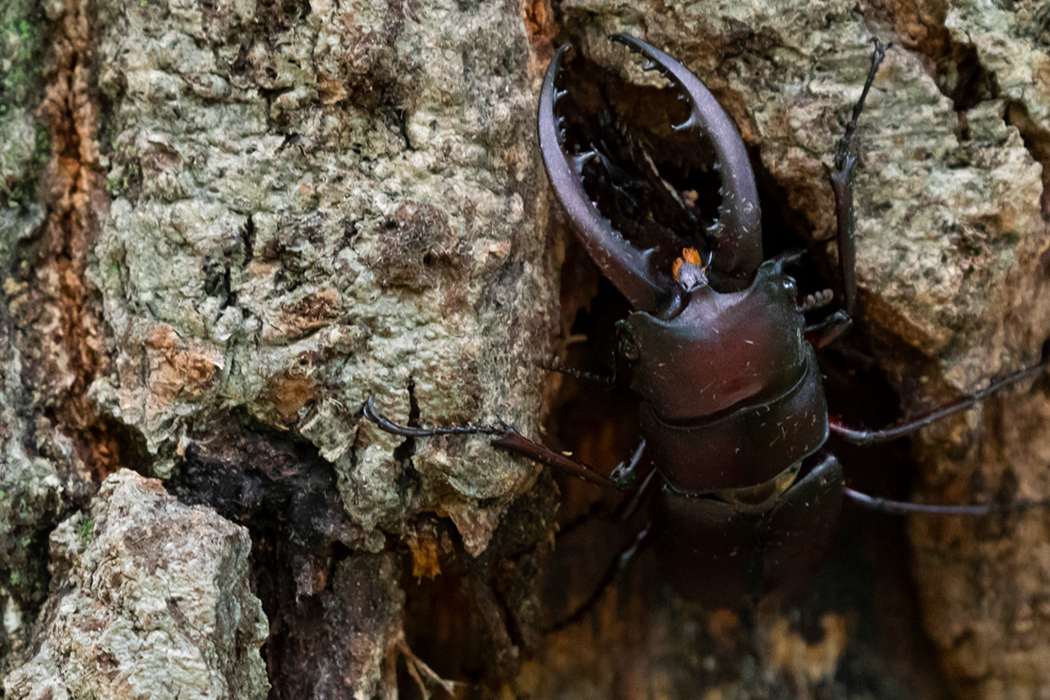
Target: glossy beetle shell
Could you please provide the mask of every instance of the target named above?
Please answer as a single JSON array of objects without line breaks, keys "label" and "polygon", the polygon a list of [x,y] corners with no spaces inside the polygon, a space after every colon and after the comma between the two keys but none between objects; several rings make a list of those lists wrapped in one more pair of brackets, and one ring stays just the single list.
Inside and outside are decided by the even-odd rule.
[{"label": "glossy beetle shell", "polygon": [[[702,231],[668,231],[662,246],[692,241],[710,256],[706,268],[692,252],[686,277],[679,277],[685,259],[673,270],[660,269],[654,262],[668,257],[634,247],[588,196],[583,180],[586,162],[595,158],[599,167],[614,168],[600,141],[574,157],[563,148],[561,123],[554,110],[561,94],[555,86],[565,47],[552,60],[541,94],[539,120],[541,148],[555,191],[565,207],[578,238],[593,260],[637,310],[620,322],[622,357],[631,377],[631,388],[641,397],[640,426],[652,464],[664,481],[652,505],[651,537],[664,570],[680,595],[712,604],[729,605],[761,595],[789,580],[805,582],[831,546],[843,494],[842,470],[833,458],[816,458],[828,435],[827,404],[813,349],[804,338],[804,318],[796,303],[797,289],[778,261],[763,262],[757,189],[744,145],[725,112],[695,76],[667,55],[632,37],[612,37],[644,55],[684,95],[690,107],[687,121],[674,127],[708,140],[721,182],[717,221]],[[805,462],[794,484],[790,475]]]},{"label": "glossy beetle shell", "polygon": [[653,545],[665,576],[681,596],[716,607],[732,607],[744,600],[757,599],[773,591],[789,594],[803,588],[816,572],[834,543],[842,504],[842,468],[834,458],[829,458],[809,472],[770,506],[749,507],[708,498],[685,497],[666,488],[654,497],[650,508]]},{"label": "glossy beetle shell", "polygon": [[802,332],[804,320],[795,304],[796,290],[794,281],[781,271],[779,263],[771,261],[762,265],[747,289],[722,294],[707,284],[688,294],[684,307],[672,317],[635,311],[620,323],[620,332],[630,338],[639,358],[631,363],[631,386],[662,420],[673,423],[711,418],[744,402],[759,404],[776,399],[797,384],[807,369],[809,356]]}]

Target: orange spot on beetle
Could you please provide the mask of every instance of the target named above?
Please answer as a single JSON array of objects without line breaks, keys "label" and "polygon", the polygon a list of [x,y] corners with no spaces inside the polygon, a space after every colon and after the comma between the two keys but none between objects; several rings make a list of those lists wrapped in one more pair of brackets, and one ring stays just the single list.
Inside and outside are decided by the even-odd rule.
[{"label": "orange spot on beetle", "polygon": [[677,282],[682,283],[679,274],[683,265],[687,263],[694,265],[703,269],[701,257],[698,251],[693,248],[687,248],[683,250],[682,256],[675,260],[672,270],[674,278]]}]

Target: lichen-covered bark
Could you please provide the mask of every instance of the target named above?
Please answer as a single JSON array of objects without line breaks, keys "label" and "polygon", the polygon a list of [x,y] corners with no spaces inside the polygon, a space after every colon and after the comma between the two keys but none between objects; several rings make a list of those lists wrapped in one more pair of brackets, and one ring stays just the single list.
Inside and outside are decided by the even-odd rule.
[{"label": "lichen-covered bark", "polygon": [[[47,586],[42,552],[13,545],[22,537],[38,544],[74,495],[85,507],[98,483],[121,466],[165,478],[174,493],[247,524],[253,534],[253,576],[277,630],[266,651],[276,695],[392,695],[404,639],[402,578],[417,559],[428,576],[486,551],[507,507],[530,488],[540,470],[489,450],[485,440],[419,443],[393,438],[360,419],[365,396],[402,421],[510,420],[532,434],[538,425],[540,380],[554,313],[543,173],[533,147],[534,86],[539,72],[519,6],[510,4],[127,2],[70,0],[5,5],[3,134],[5,298],[15,333],[6,361],[11,400],[27,414],[11,418],[12,448],[4,473],[6,492],[43,509],[35,516],[4,508],[2,568],[14,576],[40,570],[31,587],[4,586],[14,621],[26,596],[31,619]],[[533,631],[506,633],[531,596],[497,600],[490,588],[517,592],[494,555],[468,576],[509,656]],[[37,642],[65,643],[66,626],[42,627]],[[21,635],[0,649],[23,648],[30,619],[7,627]],[[514,546],[526,554],[547,531],[528,527],[531,541]],[[306,666],[281,651],[299,646]]]},{"label": "lichen-covered bark", "polygon": [[[253,588],[270,625],[259,657],[219,643],[204,656],[253,680],[216,696],[253,697],[262,692],[258,659],[265,661],[273,697],[390,697],[398,692],[398,666],[433,691],[442,672],[468,697],[497,687],[522,697],[1038,697],[1047,691],[1045,512],[977,520],[911,520],[911,564],[893,520],[851,513],[843,550],[805,596],[732,613],[699,610],[672,597],[644,556],[586,621],[542,639],[541,626],[587,594],[626,536],[614,527],[593,524],[559,540],[541,611],[535,588],[552,527],[553,487],[534,465],[491,451],[485,439],[402,440],[380,432],[358,415],[367,395],[396,420],[429,423],[505,420],[538,437],[541,374],[556,316],[547,195],[532,126],[536,87],[556,38],[619,70],[626,53],[603,38],[613,30],[635,33],[681,60],[707,83],[738,125],[756,166],[769,236],[806,244],[817,267],[833,268],[833,199],[824,168],[867,72],[871,34],[894,42],[861,120],[857,208],[861,306],[846,364],[878,363],[910,412],[976,387],[989,376],[1036,361],[1050,329],[1042,264],[1050,197],[1050,80],[1047,14],[1036,0],[1014,1],[1006,8],[976,0],[644,3],[469,3],[150,0],[7,0],[0,8],[0,258],[3,269],[0,507],[0,665],[13,695],[30,697],[61,677],[72,697],[107,684],[115,652],[99,633],[81,633],[88,582],[71,562],[74,525],[135,479],[123,474],[97,496],[98,483],[123,466],[160,478],[183,503],[209,507],[210,532],[245,526]],[[1049,409],[1039,383],[1017,388],[914,441],[922,500],[950,503],[1045,496]],[[584,416],[557,415],[565,428],[585,423],[576,452],[605,458],[625,432],[603,394]],[[588,305],[594,271],[570,264],[566,315]],[[92,614],[120,623],[122,613],[103,595]],[[52,530],[58,567],[49,584],[45,551]],[[186,531],[171,527],[170,550],[188,553]],[[593,495],[567,485],[566,512]],[[146,489],[171,512],[204,514]],[[98,663],[84,674],[54,649]],[[167,609],[157,619],[174,631],[179,613]],[[855,476],[864,457],[842,453]],[[659,84],[630,64],[632,78]]]},{"label": "lichen-covered bark", "polygon": [[[46,544],[48,533],[56,524],[63,509],[64,491],[53,466],[45,460],[30,458],[19,443],[20,435],[11,429],[4,439],[3,469],[0,473],[0,572],[4,572],[0,582],[3,610],[3,629],[0,633],[0,679],[6,674],[12,662],[28,651],[34,616],[44,602],[48,591],[48,562]],[[18,427],[18,420],[13,411],[5,411],[6,425]],[[9,359],[5,364],[6,378],[17,364]],[[3,391],[3,399],[17,398],[17,392]],[[13,401],[11,407],[20,406],[21,402]]]},{"label": "lichen-covered bark", "polygon": [[[969,143],[963,143],[967,164],[982,173],[983,191],[975,191],[969,178],[951,191],[968,190],[948,201],[959,214],[945,248],[952,262],[942,266],[948,277],[925,278],[916,291],[951,289],[943,306],[963,309],[954,317],[933,313],[932,330],[944,340],[940,347],[921,349],[937,363],[950,388],[973,388],[990,372],[1001,372],[1036,360],[1050,331],[1045,262],[1050,176],[1050,64],[1045,9],[1038,3],[1019,3],[1008,11],[986,3],[968,2],[931,10],[943,18],[947,45],[976,64],[977,87],[953,97]],[[1045,554],[1050,537],[1044,512],[978,521],[933,522],[916,518],[910,525],[927,632],[942,651],[946,673],[964,698],[1042,697],[1050,686],[1046,663],[1049,616],[1045,601],[1050,580]],[[915,446],[923,467],[924,497],[930,500],[984,500],[1046,497],[1050,406],[1041,382],[1004,394],[967,418],[934,430]],[[899,303],[908,315],[918,319],[924,308]]]},{"label": "lichen-covered bark", "polygon": [[69,493],[53,462],[41,457],[33,438],[34,426],[30,418],[30,392],[23,384],[24,359],[15,343],[17,334],[10,304],[20,285],[12,279],[12,272],[28,266],[21,247],[43,223],[46,212],[35,196],[42,165],[48,161],[49,143],[46,130],[34,115],[43,96],[43,77],[47,47],[47,34],[41,9],[34,2],[18,0],[0,6],[0,269],[5,270],[0,309],[0,539],[0,605],[4,619],[0,632],[0,678],[28,651],[33,621],[48,592],[47,537],[62,515]]},{"label": "lichen-covered bark", "polygon": [[251,545],[248,532],[204,508],[183,506],[165,492],[161,483],[125,470],[107,479],[88,514],[77,514],[60,524],[50,535],[55,590],[45,611],[40,642],[31,660],[5,679],[7,698],[20,699],[107,697],[198,698],[266,698],[269,687],[259,649],[269,631],[258,600],[251,594],[248,573],[248,555]]},{"label": "lichen-covered bark", "polygon": [[534,387],[548,329],[545,319],[552,282],[542,261],[545,239],[539,226],[540,170],[531,144],[532,94],[527,40],[519,17],[506,7],[383,4],[344,8],[339,3],[228,5],[102,2],[98,5],[99,85],[112,107],[106,129],[107,187],[113,201],[96,249],[105,320],[122,347],[113,373],[95,383],[92,395],[102,408],[143,435],[157,473],[169,475],[183,443],[207,433],[206,424],[239,409],[268,425],[294,431],[314,444],[337,471],[345,508],[366,528],[402,529],[412,511],[441,509],[457,520],[472,547],[483,548],[499,512],[535,475],[475,444],[464,448],[431,444],[410,460],[390,460],[402,441],[359,423],[356,413],[368,395],[393,416],[436,422],[535,415],[536,391],[512,392],[511,387]]}]

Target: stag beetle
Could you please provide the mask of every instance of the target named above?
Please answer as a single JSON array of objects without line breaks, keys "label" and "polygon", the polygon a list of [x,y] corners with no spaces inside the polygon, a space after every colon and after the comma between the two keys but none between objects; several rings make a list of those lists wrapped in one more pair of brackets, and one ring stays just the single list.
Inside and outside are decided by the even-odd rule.
[{"label": "stag beetle", "polygon": [[[853,242],[852,181],[858,158],[851,151],[856,123],[886,48],[877,40],[865,86],[837,148],[831,178],[836,203],[841,309],[808,326],[804,313],[833,300],[831,289],[799,298],[795,280],[785,272],[792,255],[763,260],[757,185],[744,145],[732,122],[705,86],[681,64],[636,37],[616,35],[609,38],[650,59],[646,68],[658,70],[686,99],[689,118],[672,129],[705,137],[721,184],[716,221],[707,229],[681,231],[648,220],[649,234],[657,243],[643,251],[618,230],[584,186],[585,168],[614,169],[600,146],[572,155],[566,152],[556,103],[565,94],[556,87],[567,46],[558,49],[546,74],[539,100],[538,130],[543,159],[554,188],[584,249],[635,310],[619,323],[619,357],[640,400],[641,445],[607,477],[583,463],[529,440],[507,424],[419,428],[397,425],[377,412],[370,397],[363,414],[388,432],[413,437],[459,434],[491,434],[495,447],[517,453],[590,482],[650,496],[650,519],[625,554],[651,543],[669,581],[681,596],[713,606],[734,606],[777,590],[789,592],[805,585],[825,558],[834,538],[844,497],[883,511],[980,515],[1002,505],[930,506],[872,498],[845,487],[841,464],[823,448],[831,432],[861,444],[894,439],[975,404],[996,390],[1044,371],[1045,364],[1025,369],[925,416],[882,431],[853,430],[830,420],[815,351],[848,330],[856,299]],[[683,211],[689,207],[677,193],[672,196]]]}]

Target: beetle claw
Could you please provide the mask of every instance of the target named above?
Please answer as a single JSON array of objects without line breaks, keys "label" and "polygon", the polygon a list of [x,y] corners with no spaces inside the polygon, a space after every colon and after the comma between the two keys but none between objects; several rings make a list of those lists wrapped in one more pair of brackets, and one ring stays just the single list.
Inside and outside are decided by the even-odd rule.
[{"label": "beetle claw", "polygon": [[692,129],[696,127],[698,122],[697,121],[696,116],[691,114],[689,118],[684,122],[678,125],[672,125],[672,129],[677,132],[678,131],[683,131]]},{"label": "beetle claw", "polygon": [[557,90],[555,84],[567,46],[557,51],[546,74],[540,96],[538,127],[541,149],[546,167],[555,191],[568,213],[578,237],[592,259],[596,261],[604,273],[628,299],[636,309],[651,310],[657,308],[673,287],[673,283],[667,275],[653,269],[650,264],[651,254],[637,249],[622,237],[602,215],[583,187],[580,174],[585,162],[597,154],[583,154],[579,157],[570,157],[563,147],[563,135],[554,111],[555,102],[563,91]]},{"label": "beetle claw", "polygon": [[[689,228],[697,221],[694,213],[682,204],[676,192],[666,192],[670,187],[640,144],[630,145],[644,174],[658,192],[657,198],[673,199],[683,210],[673,227],[660,220],[647,229],[649,238],[627,231],[627,238],[615,227],[625,223],[631,227],[639,226],[639,219],[621,220],[619,211],[611,221],[597,205],[608,206],[605,200],[598,202],[583,188],[584,168],[595,158],[601,158],[606,167],[598,173],[614,183],[626,174],[594,148],[572,156],[566,144],[565,116],[555,114],[555,107],[568,91],[555,87],[568,46],[558,49],[546,74],[540,96],[538,122],[541,150],[555,192],[562,202],[577,236],[590,256],[637,310],[653,311],[669,298],[676,287],[667,270],[654,268],[651,261],[666,258],[680,242],[696,245],[704,232]],[[702,83],[678,62],[636,38],[615,34],[609,38],[648,58],[643,70],[657,70],[679,90],[678,97],[689,104],[689,117],[672,128],[677,132],[698,132],[707,139],[714,156],[713,169],[719,174],[721,199],[714,226],[707,236],[707,250],[717,250],[710,268],[711,287],[721,291],[735,291],[747,287],[762,260],[760,214],[754,177],[743,143],[731,121]],[[614,122],[602,127],[616,131],[625,143],[633,143],[632,135],[619,123]],[[655,235],[657,246],[644,251],[630,241],[646,240],[651,244]],[[631,202],[628,190],[621,201]]]},{"label": "beetle claw", "polygon": [[698,128],[710,141],[715,154],[715,167],[721,171],[724,192],[718,215],[719,231],[717,256],[713,263],[712,280],[716,287],[728,290],[740,289],[747,286],[762,260],[760,212],[754,176],[743,142],[726,113],[703,84],[680,63],[661,51],[634,37],[617,33],[609,39],[625,45],[633,52],[641,53],[660,68],[663,75],[677,87],[690,104],[690,116],[685,122],[673,127],[676,132]]}]

